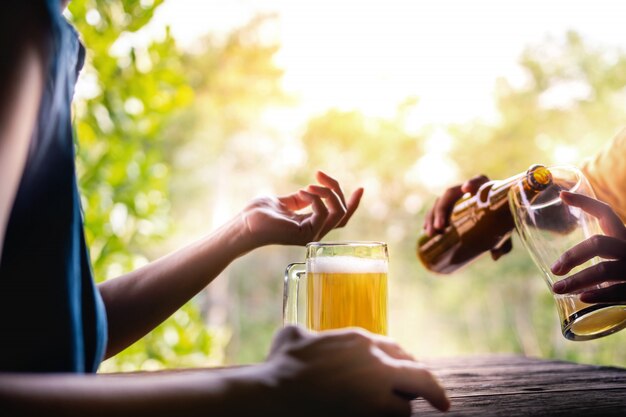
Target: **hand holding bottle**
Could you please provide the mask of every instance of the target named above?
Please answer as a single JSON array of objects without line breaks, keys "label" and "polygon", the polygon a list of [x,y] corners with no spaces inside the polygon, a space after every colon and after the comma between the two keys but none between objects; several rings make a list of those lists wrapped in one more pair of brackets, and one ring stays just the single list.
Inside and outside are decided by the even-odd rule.
[{"label": "hand holding bottle", "polygon": [[[437,198],[434,204],[425,217],[423,228],[427,236],[431,237],[438,233],[442,233],[450,223],[450,216],[455,205],[466,193],[472,196],[477,193],[481,186],[490,181],[488,177],[484,175],[478,175],[461,184],[448,188],[440,198]],[[512,240],[509,238],[497,245],[490,250],[492,259],[496,260],[512,250]]]}]

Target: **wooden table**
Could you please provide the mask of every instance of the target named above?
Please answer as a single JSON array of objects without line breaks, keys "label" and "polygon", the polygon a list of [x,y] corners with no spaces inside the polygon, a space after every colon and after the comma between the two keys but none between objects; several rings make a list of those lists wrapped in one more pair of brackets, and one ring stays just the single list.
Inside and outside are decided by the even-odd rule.
[{"label": "wooden table", "polygon": [[619,416],[626,417],[626,369],[621,368],[584,365],[568,362],[536,359],[519,356],[498,355],[429,360],[425,362],[446,388],[452,404],[450,411],[443,415],[421,399],[414,401],[413,408],[414,416],[574,416]]}]

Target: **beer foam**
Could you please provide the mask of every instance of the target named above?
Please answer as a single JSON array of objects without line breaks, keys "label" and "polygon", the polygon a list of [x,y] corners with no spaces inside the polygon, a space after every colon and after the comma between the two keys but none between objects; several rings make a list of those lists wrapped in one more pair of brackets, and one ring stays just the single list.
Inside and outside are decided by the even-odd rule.
[{"label": "beer foam", "polygon": [[331,257],[321,257],[308,260],[308,271],[312,273],[387,273],[388,269],[387,261],[383,259],[376,259],[362,258],[350,256],[335,256]]}]

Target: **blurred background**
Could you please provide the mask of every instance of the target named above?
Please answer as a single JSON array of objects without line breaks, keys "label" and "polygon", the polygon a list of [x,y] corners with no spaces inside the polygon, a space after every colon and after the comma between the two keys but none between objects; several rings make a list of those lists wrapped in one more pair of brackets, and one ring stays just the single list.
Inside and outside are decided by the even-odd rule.
[{"label": "blurred background", "polygon": [[[248,200],[262,194],[285,194],[311,183],[318,168],[339,178],[347,192],[364,185],[365,197],[348,227],[331,233],[326,240],[385,240],[390,246],[390,334],[417,357],[505,352],[599,364],[626,365],[626,331],[590,342],[570,342],[561,335],[557,312],[545,282],[517,240],[514,252],[494,264],[487,255],[453,276],[437,277],[422,269],[414,253],[425,213],[442,190],[479,173],[501,179],[525,170],[531,164],[579,163],[602,147],[624,124],[626,113],[626,25],[621,21],[626,7],[615,1],[379,0],[289,1],[267,0],[72,0],[65,16],[75,24],[89,50],[74,100],[80,179],[88,240],[97,281],[112,279],[208,233],[241,210]],[[101,371],[248,363],[264,360],[274,332],[281,327],[282,279],[285,265],[304,258],[302,247],[267,247],[237,260],[215,282],[148,336],[102,365]]]}]

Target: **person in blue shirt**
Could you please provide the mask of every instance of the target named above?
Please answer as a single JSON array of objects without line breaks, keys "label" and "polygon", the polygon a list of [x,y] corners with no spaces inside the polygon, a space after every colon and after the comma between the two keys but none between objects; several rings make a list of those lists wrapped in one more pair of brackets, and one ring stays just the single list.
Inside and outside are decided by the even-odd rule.
[{"label": "person in blue shirt", "polygon": [[[314,334],[290,326],[277,334],[266,362],[248,367],[197,370],[173,373],[117,375],[96,375],[100,361],[119,352],[150,331],[214,279],[231,262],[250,251],[268,244],[301,245],[321,238],[332,229],[345,225],[360,203],[362,188],[346,198],[337,180],[318,171],[317,183],[286,196],[255,199],[231,220],[202,239],[126,275],[96,286],[92,277],[76,180],[70,107],[74,86],[85,55],[76,33],[60,14],[66,4],[59,0],[28,0],[3,4],[0,19],[0,415],[127,416],[263,415],[282,416],[410,416],[410,399],[421,396],[443,411],[450,405],[444,391],[433,376],[392,340],[353,329]],[[300,209],[311,207],[310,214],[301,214]]]}]

